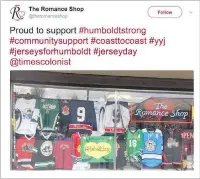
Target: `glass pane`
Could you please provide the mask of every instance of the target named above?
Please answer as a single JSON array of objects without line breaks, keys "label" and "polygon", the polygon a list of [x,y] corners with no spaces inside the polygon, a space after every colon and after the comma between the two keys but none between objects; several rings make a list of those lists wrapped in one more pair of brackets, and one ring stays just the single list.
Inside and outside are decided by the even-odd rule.
[{"label": "glass pane", "polygon": [[27,85],[14,85],[13,91],[12,112],[12,169],[15,170],[108,170],[144,170],[148,168],[154,169],[173,168],[181,169],[187,165],[187,168],[193,168],[193,157],[194,149],[192,108],[194,104],[192,93],[171,92],[163,91],[115,89],[104,89],[57,86]]}]

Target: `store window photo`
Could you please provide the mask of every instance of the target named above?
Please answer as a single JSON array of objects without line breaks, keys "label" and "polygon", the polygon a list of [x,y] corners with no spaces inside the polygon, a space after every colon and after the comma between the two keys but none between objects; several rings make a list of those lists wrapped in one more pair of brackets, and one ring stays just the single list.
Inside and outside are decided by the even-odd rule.
[{"label": "store window photo", "polygon": [[193,170],[194,149],[193,126],[193,93],[189,92],[154,90],[142,90],[111,88],[84,87],[34,84],[13,83],[11,88],[12,108],[11,112],[12,116],[11,165],[12,170],[145,170],[149,169],[154,170]]}]

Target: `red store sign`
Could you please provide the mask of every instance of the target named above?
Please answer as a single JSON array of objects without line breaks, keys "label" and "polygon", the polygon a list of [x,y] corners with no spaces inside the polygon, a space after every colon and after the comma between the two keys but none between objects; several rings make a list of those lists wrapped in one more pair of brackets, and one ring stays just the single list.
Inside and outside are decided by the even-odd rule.
[{"label": "red store sign", "polygon": [[150,98],[145,101],[139,104],[138,105],[135,110],[134,113],[134,117],[137,121],[139,119],[148,120],[150,116],[156,118],[156,120],[160,121],[161,120],[181,120],[188,121],[191,117],[191,106],[185,102],[181,99],[177,99],[159,98]]}]

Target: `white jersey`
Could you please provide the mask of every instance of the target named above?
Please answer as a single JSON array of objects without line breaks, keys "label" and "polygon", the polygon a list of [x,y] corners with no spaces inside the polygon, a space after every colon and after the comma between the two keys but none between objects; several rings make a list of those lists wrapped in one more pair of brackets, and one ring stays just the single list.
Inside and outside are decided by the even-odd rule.
[{"label": "white jersey", "polygon": [[116,132],[119,133],[123,133],[125,132],[130,120],[130,116],[128,107],[128,103],[126,102],[120,102],[117,104],[117,108],[116,119],[115,119],[115,103],[113,102],[107,102],[106,106],[104,110],[101,110],[101,115],[100,115],[102,119],[100,119],[100,133],[102,133],[102,134],[111,132],[112,134],[114,131],[115,121],[116,120]]},{"label": "white jersey", "polygon": [[72,170],[86,170],[90,169],[90,164],[88,163],[78,162],[74,164]]},{"label": "white jersey", "polygon": [[34,99],[26,100],[28,99],[21,98],[17,100],[15,106],[15,110],[19,110],[20,114],[16,120],[16,130],[15,132],[19,134],[29,135],[33,136],[36,132],[37,124],[38,126],[37,122],[32,120],[32,117],[36,102],[36,100]]},{"label": "white jersey", "polygon": [[105,103],[100,101],[98,102],[94,102],[94,105],[96,117],[97,131],[99,130],[100,126],[100,119],[102,118],[101,115],[102,114],[101,111],[102,107],[104,110],[105,106]]},{"label": "white jersey", "polygon": [[91,137],[92,136],[101,136],[101,133],[98,131],[92,131]]}]

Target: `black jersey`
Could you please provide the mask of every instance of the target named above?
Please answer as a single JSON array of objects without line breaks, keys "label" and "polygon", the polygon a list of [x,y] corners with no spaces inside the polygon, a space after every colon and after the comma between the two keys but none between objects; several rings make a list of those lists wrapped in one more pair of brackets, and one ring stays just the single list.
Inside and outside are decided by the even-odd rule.
[{"label": "black jersey", "polygon": [[69,105],[70,115],[69,113],[70,120],[69,118],[68,136],[71,136],[72,133],[79,132],[85,134],[91,134],[92,132],[97,130],[96,113],[95,114],[94,102],[90,101],[74,100],[70,100]]},{"label": "black jersey", "polygon": [[53,169],[55,165],[53,157],[53,139],[51,138],[51,134],[50,132],[48,136],[41,136],[37,135],[34,148],[35,148],[36,152],[34,153],[33,154],[32,162],[35,170],[38,170],[43,169],[41,170],[48,169]]},{"label": "black jersey", "polygon": [[126,147],[124,136],[125,137],[123,133],[121,136],[120,134],[117,138],[117,153],[116,164],[116,168],[122,168],[126,166],[126,159],[125,155]]},{"label": "black jersey", "polygon": [[60,109],[59,118],[59,122],[57,130],[58,132],[62,133],[66,132],[67,133],[70,121],[70,113],[69,104],[69,100],[65,99],[60,99],[62,100],[59,100]]},{"label": "black jersey", "polygon": [[170,131],[166,130],[163,135],[164,147],[163,159],[163,163],[164,165],[177,164],[181,164],[182,160],[182,147],[180,133],[178,130]]},{"label": "black jersey", "polygon": [[[123,169],[126,165],[126,161],[127,163],[125,155],[126,147],[125,141],[124,136],[125,138],[124,134],[118,134],[117,137],[116,156],[116,168],[119,169]],[[113,163],[109,163],[108,165],[107,163],[107,168],[109,169],[113,169]],[[104,136],[105,136],[114,135],[110,133],[105,133]]]}]

